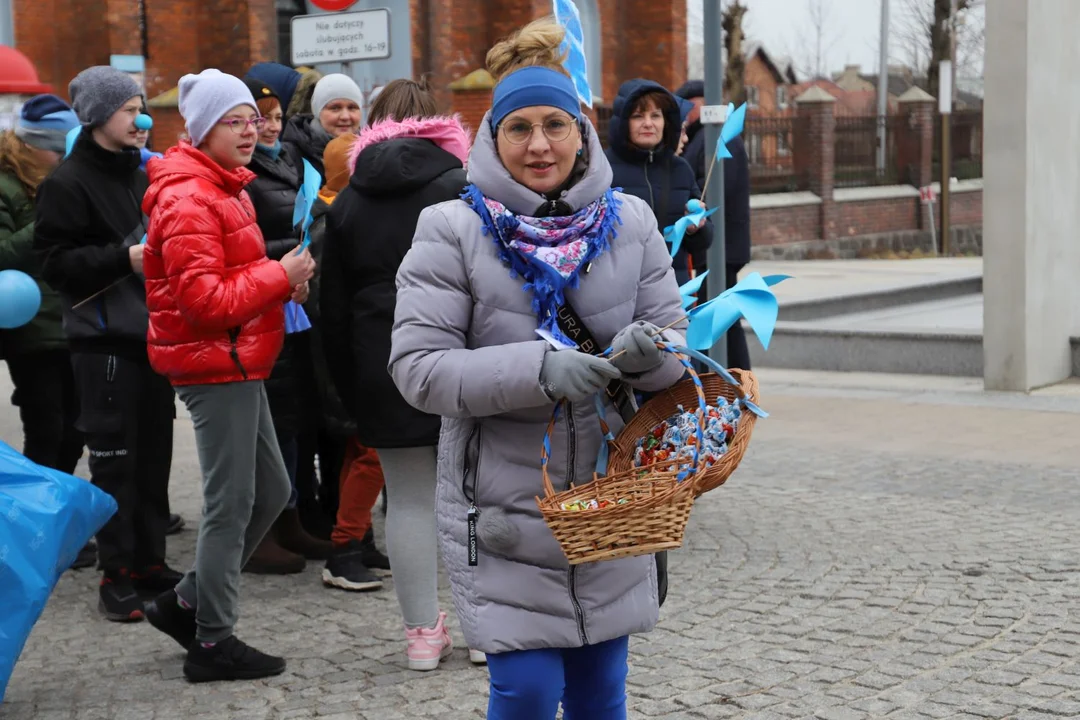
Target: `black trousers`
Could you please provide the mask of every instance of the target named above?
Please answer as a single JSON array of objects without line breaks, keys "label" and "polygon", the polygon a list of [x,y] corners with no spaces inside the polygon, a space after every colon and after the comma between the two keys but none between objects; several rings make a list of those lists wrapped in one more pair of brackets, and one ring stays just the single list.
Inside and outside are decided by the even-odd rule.
[{"label": "black trousers", "polygon": [[147,362],[109,354],[72,353],[72,364],[80,402],[79,428],[85,435],[92,483],[116,499],[118,511],[97,535],[99,565],[108,575],[122,570],[137,571],[164,564],[166,551],[165,534],[169,520],[168,487],[173,447],[174,393],[168,381],[154,372]]},{"label": "black trousers", "polygon": [[74,472],[83,451],[83,435],[76,427],[79,405],[69,352],[65,350],[47,350],[17,355],[6,359],[15,389],[12,398],[12,404],[18,407],[24,435],[22,454],[34,463],[70,474]]}]

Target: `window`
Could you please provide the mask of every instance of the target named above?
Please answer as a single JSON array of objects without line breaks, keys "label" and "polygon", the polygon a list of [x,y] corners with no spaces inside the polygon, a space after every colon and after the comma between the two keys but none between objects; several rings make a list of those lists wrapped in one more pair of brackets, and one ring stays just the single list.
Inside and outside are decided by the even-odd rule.
[{"label": "window", "polygon": [[757,107],[759,103],[759,88],[755,86],[749,86],[745,88],[746,96],[746,101],[749,107]]},{"label": "window", "polygon": [[585,50],[588,78],[591,91],[594,97],[594,102],[602,98],[603,83],[602,76],[602,50],[601,17],[596,0],[573,0],[580,16],[585,44]]},{"label": "window", "polygon": [[783,156],[789,155],[790,151],[787,133],[783,132],[776,133],[776,140],[777,154]]},{"label": "window", "polygon": [[749,136],[748,154],[749,164],[754,165],[761,164],[763,155],[762,150],[762,136],[759,134],[754,134]]},{"label": "window", "polygon": [[787,107],[788,103],[788,95],[786,86],[781,85],[776,88],[776,101],[777,107],[782,109]]},{"label": "window", "polygon": [[0,44],[13,47],[15,45],[14,38],[14,28],[12,0],[0,0]]},{"label": "window", "polygon": [[292,66],[291,55],[291,21],[294,16],[306,14],[305,3],[300,0],[275,0],[275,4],[278,21],[278,54],[277,61],[288,66]]}]

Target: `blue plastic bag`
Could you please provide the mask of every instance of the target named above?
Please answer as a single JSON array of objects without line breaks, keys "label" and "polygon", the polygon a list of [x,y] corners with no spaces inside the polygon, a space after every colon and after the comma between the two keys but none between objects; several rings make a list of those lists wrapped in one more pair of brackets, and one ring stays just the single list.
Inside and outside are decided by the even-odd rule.
[{"label": "blue plastic bag", "polygon": [[61,574],[73,563],[78,553],[118,509],[114,499],[85,480],[33,463],[0,440],[0,701],[2,701],[16,661]]}]

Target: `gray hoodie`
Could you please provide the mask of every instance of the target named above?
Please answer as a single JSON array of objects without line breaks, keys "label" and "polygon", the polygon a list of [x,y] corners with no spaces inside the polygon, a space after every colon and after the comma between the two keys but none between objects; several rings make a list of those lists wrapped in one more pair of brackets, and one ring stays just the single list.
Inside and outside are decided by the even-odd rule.
[{"label": "gray hoodie", "polygon": [[[488,653],[541,648],[570,648],[651,630],[659,618],[654,558],[647,556],[570,567],[537,508],[536,496],[543,493],[540,468],[541,444],[554,407],[538,381],[548,345],[536,336],[537,320],[521,278],[512,278],[475,213],[461,199],[429,207],[421,213],[413,243],[397,275],[397,302],[389,369],[404,398],[419,410],[444,417],[438,457],[437,513],[441,551],[451,582],[455,606],[469,647]],[[567,297],[597,341],[607,346],[620,329],[640,319],[663,327],[683,316],[669,254],[649,206],[637,198],[619,194],[621,224],[608,252],[599,257]],[[556,491],[591,480],[602,437],[593,403],[587,401],[562,414],[552,438],[550,467]],[[500,162],[486,117],[469,157],[468,176],[482,192],[519,214],[532,215],[545,199],[515,182]],[[576,210],[597,199],[610,187],[612,173],[591,124],[585,120],[590,162],[586,174],[561,197]],[[668,357],[660,367],[634,380],[635,387],[649,392],[666,388],[680,379],[683,367]],[[473,565],[469,564],[469,511],[478,510],[478,552]],[[613,407],[607,415],[615,433],[622,424]],[[683,341],[677,332],[668,333],[670,341]]]}]

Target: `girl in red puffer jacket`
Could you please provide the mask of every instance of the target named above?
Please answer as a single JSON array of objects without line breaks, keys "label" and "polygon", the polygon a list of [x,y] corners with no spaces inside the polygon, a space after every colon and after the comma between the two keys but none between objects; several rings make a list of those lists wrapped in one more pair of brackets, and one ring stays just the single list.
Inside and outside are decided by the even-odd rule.
[{"label": "girl in red puffer jacket", "polygon": [[269,261],[251,202],[243,188],[255,177],[247,168],[263,121],[248,87],[239,79],[212,69],[180,79],[180,107],[190,138],[148,165],[150,184],[142,206],[150,220],[144,262],[149,313],[148,349],[152,368],[169,378],[191,414],[203,476],[204,510],[199,532],[195,568],[172,590],[158,597],[147,611],[149,622],[188,649],[183,673],[193,682],[264,677],[284,671],[286,661],[252,649],[234,637],[240,569],[283,509],[290,495],[290,482],[278,447],[263,385],[283,344],[285,304],[290,298],[303,303],[315,265],[308,252],[287,254],[281,261]]}]

